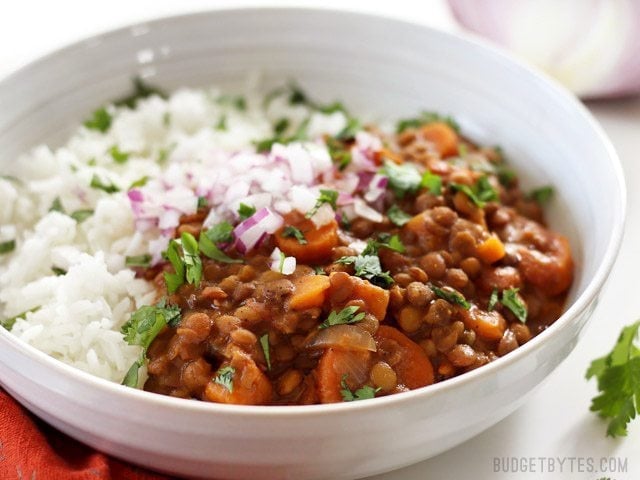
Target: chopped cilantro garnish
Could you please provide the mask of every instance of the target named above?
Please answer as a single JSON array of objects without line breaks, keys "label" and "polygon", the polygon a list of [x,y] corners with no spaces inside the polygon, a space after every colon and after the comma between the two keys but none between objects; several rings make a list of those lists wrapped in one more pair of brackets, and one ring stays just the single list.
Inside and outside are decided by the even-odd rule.
[{"label": "chopped cilantro garnish", "polygon": [[117,186],[112,183],[106,183],[102,180],[95,174],[94,174],[91,180],[90,187],[96,189],[101,190],[109,194],[118,192],[120,190]]},{"label": "chopped cilantro garnish", "polygon": [[53,201],[49,209],[49,212],[54,211],[62,213],[65,213],[63,206],[59,197],[56,197]]},{"label": "chopped cilantro garnish", "polygon": [[136,180],[129,186],[129,190],[131,189],[140,187],[144,186],[148,182],[149,178],[148,176],[144,176]]},{"label": "chopped cilantro garnish", "polygon": [[314,206],[310,211],[306,213],[305,218],[311,218],[315,214],[322,205],[327,204],[331,206],[335,211],[337,208],[337,200],[339,195],[338,191],[326,189],[321,189],[320,194]]},{"label": "chopped cilantro garnish", "polygon": [[253,206],[242,203],[240,203],[238,210],[238,214],[240,218],[240,220],[244,220],[250,217],[256,213],[256,208]]},{"label": "chopped cilantro garnish", "polygon": [[200,209],[208,207],[208,201],[207,197],[203,196],[199,196],[197,200],[197,209]]},{"label": "chopped cilantro garnish", "polygon": [[21,313],[13,317],[4,320],[0,322],[1,324],[6,330],[11,331],[11,330],[18,319],[26,319],[27,314],[36,312],[42,307],[38,306],[31,309]]},{"label": "chopped cilantro garnish", "polygon": [[401,120],[397,123],[396,132],[400,133],[409,128],[417,128],[423,125],[438,122],[443,122],[449,125],[454,131],[459,132],[460,128],[457,122],[451,116],[443,116],[434,112],[423,111],[419,117]]},{"label": "chopped cilantro garnish", "polygon": [[123,164],[127,162],[129,158],[130,154],[125,152],[122,152],[117,145],[113,145],[109,150],[109,153],[112,158],[115,162],[119,164]]},{"label": "chopped cilantro garnish", "polygon": [[151,254],[141,254],[143,255],[129,256],[125,256],[125,266],[132,267],[146,267],[150,266],[152,258]]},{"label": "chopped cilantro garnish", "polygon": [[233,392],[233,382],[235,371],[236,369],[229,365],[218,370],[216,377],[212,380],[216,383],[221,385],[226,388],[229,392]]},{"label": "chopped cilantro garnish", "polygon": [[284,264],[286,257],[285,253],[281,251],[279,253],[279,258],[278,271],[279,273],[283,273]]},{"label": "chopped cilantro garnish", "polygon": [[470,309],[470,305],[463,295],[457,291],[450,287],[445,287],[441,288],[431,285],[433,292],[439,297],[449,302],[449,303],[456,304],[466,309]]},{"label": "chopped cilantro garnish", "polygon": [[414,194],[421,187],[422,177],[416,168],[416,167],[409,163],[398,165],[390,161],[386,161],[381,172],[389,178],[388,186],[398,198],[402,198],[407,194]]},{"label": "chopped cilantro garnish", "polygon": [[334,137],[338,140],[346,140],[354,138],[358,131],[362,130],[362,126],[359,120],[355,118],[351,117],[347,121],[347,125]]},{"label": "chopped cilantro garnish", "polygon": [[331,311],[327,319],[323,321],[319,328],[323,329],[331,326],[338,325],[353,324],[365,319],[365,312],[356,313],[360,307],[356,306],[348,306],[338,312],[334,311]]},{"label": "chopped cilantro garnish", "polygon": [[174,269],[174,273],[164,272],[164,278],[169,294],[173,293],[185,282],[185,266],[182,260],[179,250],[179,244],[176,240],[171,240],[167,249],[164,253],[165,258],[170,262]]},{"label": "chopped cilantro garnish", "polygon": [[227,116],[224,114],[219,117],[218,121],[215,126],[215,130],[221,131],[225,131],[228,129],[227,124]]},{"label": "chopped cilantro garnish", "polygon": [[334,138],[330,137],[327,141],[327,146],[328,150],[333,162],[338,165],[338,169],[342,171],[351,163],[352,159],[352,155],[350,150],[345,143]]},{"label": "chopped cilantro garnish", "polygon": [[167,98],[167,94],[160,89],[147,83],[141,77],[136,77],[132,79],[133,85],[133,93],[114,102],[118,106],[125,106],[132,109],[136,107],[139,100],[155,95],[165,99]]},{"label": "chopped cilantro garnish", "polygon": [[365,248],[361,254],[362,256],[373,255],[377,255],[380,247],[388,248],[399,253],[403,253],[406,250],[398,235],[392,235],[388,233],[380,233],[376,239],[369,240]]},{"label": "chopped cilantro garnish", "polygon": [[489,181],[488,177],[485,175],[478,179],[478,181],[472,186],[455,183],[451,183],[450,186],[451,190],[462,192],[479,208],[484,208],[484,207],[488,201],[495,201],[499,199],[498,194]]},{"label": "chopped cilantro garnish", "polygon": [[498,289],[494,288],[490,296],[488,303],[487,310],[490,311],[494,310],[494,309],[498,302]]},{"label": "chopped cilantro garnish", "polygon": [[81,209],[73,212],[69,215],[72,218],[78,223],[82,223],[92,215],[94,214],[94,210],[90,209]]},{"label": "chopped cilantro garnish", "polygon": [[14,250],[16,246],[16,242],[15,239],[11,239],[13,240],[3,241],[5,242],[0,242],[0,255],[9,253]]},{"label": "chopped cilantro garnish", "polygon": [[381,266],[379,257],[376,255],[360,255],[358,256],[349,256],[343,257],[337,260],[336,263],[347,264],[353,264],[354,266],[356,276],[367,279],[374,284],[384,288],[389,287],[394,281],[388,272],[383,272]]},{"label": "chopped cilantro garnish", "polygon": [[185,278],[187,282],[198,287],[202,278],[202,263],[199,254],[199,250],[198,243],[192,234],[184,231],[181,235],[181,241],[183,252],[183,261],[186,268],[185,273]]},{"label": "chopped cilantro garnish", "polygon": [[89,119],[84,122],[84,126],[89,129],[99,131],[103,133],[107,131],[110,127],[112,123],[112,117],[105,107],[103,107],[94,111],[92,115]]},{"label": "chopped cilantro garnish", "polygon": [[504,164],[500,164],[495,167],[496,174],[501,185],[508,187],[513,183],[516,178],[516,173]]},{"label": "chopped cilantro garnish", "polygon": [[176,147],[177,143],[173,143],[168,146],[169,147],[159,149],[158,152],[158,163],[162,164],[166,162],[170,155]]},{"label": "chopped cilantro garnish", "polygon": [[273,129],[276,136],[281,136],[288,128],[290,123],[288,119],[286,118],[282,118],[274,125]]},{"label": "chopped cilantro garnish", "polygon": [[340,391],[343,401],[356,401],[374,398],[376,393],[381,389],[379,388],[374,388],[370,386],[366,385],[358,389],[354,393],[350,390],[346,382],[348,375],[344,374],[341,379],[341,383],[340,384],[342,388]]},{"label": "chopped cilantro garnish", "polygon": [[286,226],[281,233],[282,237],[292,237],[297,240],[299,244],[304,245],[308,243],[301,230],[293,226]]},{"label": "chopped cilantro garnish", "polygon": [[440,176],[429,171],[426,171],[422,176],[420,188],[425,188],[432,194],[437,196],[441,194],[442,186],[442,180]]},{"label": "chopped cilantro garnish", "polygon": [[307,137],[307,130],[310,119],[306,118],[297,128],[293,135],[289,136],[284,136],[281,134],[277,134],[273,137],[254,142],[257,152],[266,152],[270,151],[273,145],[277,143],[285,145],[292,142],[305,140]]},{"label": "chopped cilantro garnish", "polygon": [[231,105],[236,109],[240,111],[245,111],[247,108],[247,104],[246,100],[243,96],[239,95],[222,95],[216,100],[218,104],[223,105]]},{"label": "chopped cilantro garnish", "polygon": [[623,328],[613,349],[605,356],[592,361],[586,373],[586,379],[596,377],[599,395],[593,398],[590,409],[609,421],[606,435],[614,437],[628,435],[627,426],[640,412],[640,346],[637,342],[640,325],[640,320]]},{"label": "chopped cilantro garnish", "polygon": [[387,210],[386,214],[390,221],[395,225],[401,227],[407,223],[412,217],[401,209],[396,203]]},{"label": "chopped cilantro garnish", "polygon": [[51,271],[57,276],[62,276],[66,274],[68,272],[60,267],[52,266]]},{"label": "chopped cilantro garnish", "polygon": [[271,371],[270,349],[269,338],[268,333],[266,333],[260,337],[259,341],[263,351],[265,360],[267,365],[267,369]]},{"label": "chopped cilantro garnish", "polygon": [[242,263],[242,259],[233,259],[223,252],[217,245],[220,243],[227,243],[233,241],[233,226],[227,222],[222,222],[201,233],[199,239],[199,246],[201,253],[212,259],[222,263]]},{"label": "chopped cilantro garnish", "polygon": [[122,384],[131,387],[136,387],[138,383],[138,370],[144,363],[146,356],[146,351],[160,331],[167,325],[174,327],[180,322],[180,308],[177,306],[166,306],[164,299],[154,306],[143,306],[133,313],[128,321],[122,326],[121,331],[126,342],[130,345],[135,345],[143,347],[143,351],[139,359],[135,361],[123,379]]},{"label": "chopped cilantro garnish", "polygon": [[509,289],[503,290],[500,302],[513,313],[520,322],[525,323],[527,319],[527,315],[528,313],[526,304],[522,301],[518,294],[519,288],[511,288]]},{"label": "chopped cilantro garnish", "polygon": [[541,205],[549,201],[552,196],[554,192],[553,187],[549,186],[544,186],[533,190],[529,193],[528,197],[532,199],[537,203]]}]

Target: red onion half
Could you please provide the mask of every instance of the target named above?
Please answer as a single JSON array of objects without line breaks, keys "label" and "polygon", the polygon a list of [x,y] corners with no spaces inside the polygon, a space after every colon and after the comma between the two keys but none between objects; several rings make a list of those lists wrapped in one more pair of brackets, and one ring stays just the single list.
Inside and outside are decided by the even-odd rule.
[{"label": "red onion half", "polygon": [[584,98],[617,97],[640,92],[640,0],[482,0],[448,0],[456,19],[466,28],[507,48],[517,55],[529,61],[557,79],[576,94]]}]

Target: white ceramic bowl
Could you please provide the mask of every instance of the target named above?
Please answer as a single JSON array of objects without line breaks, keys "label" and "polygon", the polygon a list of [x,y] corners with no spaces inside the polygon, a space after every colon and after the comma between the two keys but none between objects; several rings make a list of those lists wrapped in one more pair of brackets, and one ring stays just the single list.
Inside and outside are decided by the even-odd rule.
[{"label": "white ceramic bowl", "polygon": [[[386,471],[433,456],[479,433],[514,411],[571,351],[587,321],[617,253],[623,226],[625,199],[621,170],[614,150],[586,109],[562,89],[497,51],[476,42],[404,22],[358,14],[306,9],[260,9],[222,11],[170,18],[112,32],[68,47],[31,65],[0,82],[0,168],[19,153],[40,142],[59,143],[94,107],[127,91],[134,74],[156,75],[154,82],[168,89],[182,85],[235,85],[252,69],[261,68],[271,83],[295,78],[318,98],[344,100],[355,110],[396,117],[424,108],[453,114],[476,141],[502,145],[515,168],[529,184],[552,183],[558,192],[551,207],[551,223],[570,237],[576,260],[577,273],[565,314],[549,329],[519,349],[481,369],[423,389],[364,402],[296,407],[253,407],[220,405],[175,399],[130,389],[95,378],[53,360],[0,329],[0,382],[16,398],[37,415],[69,435],[110,454],[161,471],[190,476],[263,479],[355,478]],[[153,54],[153,62],[139,63]]]}]

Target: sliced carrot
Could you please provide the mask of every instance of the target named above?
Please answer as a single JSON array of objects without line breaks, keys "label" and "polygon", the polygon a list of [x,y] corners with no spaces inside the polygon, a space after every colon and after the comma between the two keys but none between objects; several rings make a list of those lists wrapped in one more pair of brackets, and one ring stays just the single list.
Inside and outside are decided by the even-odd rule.
[{"label": "sliced carrot", "polygon": [[358,298],[364,301],[365,305],[364,310],[373,315],[380,321],[384,320],[389,302],[389,291],[376,286],[365,280],[353,276],[354,286],[352,296],[354,298]]},{"label": "sliced carrot", "polygon": [[365,370],[368,371],[371,354],[368,352],[359,352],[329,348],[324,353],[321,358],[315,371],[317,394],[321,403],[331,403],[342,402],[343,398],[341,392],[342,388],[341,384],[343,376],[347,376],[345,380],[348,381],[350,377],[350,372],[356,370],[361,371]]},{"label": "sliced carrot", "polygon": [[396,373],[398,378],[398,382],[404,384],[408,389],[413,389],[432,384],[434,380],[434,372],[431,362],[422,348],[397,329],[386,325],[381,325],[375,335],[376,342],[378,346],[379,351],[387,351],[392,350],[400,353],[400,361],[392,366]]},{"label": "sliced carrot", "polygon": [[330,286],[330,281],[328,276],[322,275],[310,275],[301,277],[294,281],[295,289],[289,300],[289,305],[292,310],[303,310],[316,307],[321,307],[325,302],[327,290]]},{"label": "sliced carrot", "polygon": [[230,388],[215,381],[216,376],[207,386],[204,393],[205,400],[221,403],[251,405],[261,405],[270,403],[272,398],[272,386],[268,379],[257,366],[250,356],[241,351],[235,351],[230,362],[222,364],[218,371],[225,367],[232,367],[234,370],[232,376]]},{"label": "sliced carrot", "polygon": [[337,222],[333,220],[327,224],[319,228],[310,220],[304,219],[290,225],[300,230],[304,236],[305,242],[302,243],[294,237],[283,237],[284,227],[276,232],[275,237],[276,244],[286,255],[295,257],[299,261],[303,263],[318,263],[330,259],[332,250],[339,243]]},{"label": "sliced carrot", "polygon": [[456,133],[448,124],[441,122],[435,122],[422,126],[421,131],[422,135],[428,140],[434,143],[438,151],[442,157],[446,157],[456,155],[458,151],[458,143],[459,139]]},{"label": "sliced carrot", "polygon": [[474,307],[467,310],[460,309],[463,322],[467,328],[471,329],[479,336],[490,341],[497,341],[501,339],[506,328],[506,322],[502,315],[496,311],[487,312]]},{"label": "sliced carrot", "polygon": [[480,259],[487,264],[491,264],[503,258],[505,254],[505,247],[501,240],[496,235],[492,235],[479,244],[476,248],[476,252]]}]

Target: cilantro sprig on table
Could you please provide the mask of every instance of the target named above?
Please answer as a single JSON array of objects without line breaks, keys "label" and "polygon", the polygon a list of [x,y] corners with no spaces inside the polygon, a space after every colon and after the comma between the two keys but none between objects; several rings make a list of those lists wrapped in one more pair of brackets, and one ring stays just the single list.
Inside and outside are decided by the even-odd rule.
[{"label": "cilantro sprig on table", "polygon": [[627,425],[640,413],[640,347],[637,343],[640,327],[640,319],[634,323],[623,328],[614,347],[608,355],[598,358],[591,363],[586,373],[586,379],[596,378],[599,394],[593,398],[590,409],[609,421],[607,432],[607,436],[615,437],[628,435]]}]

